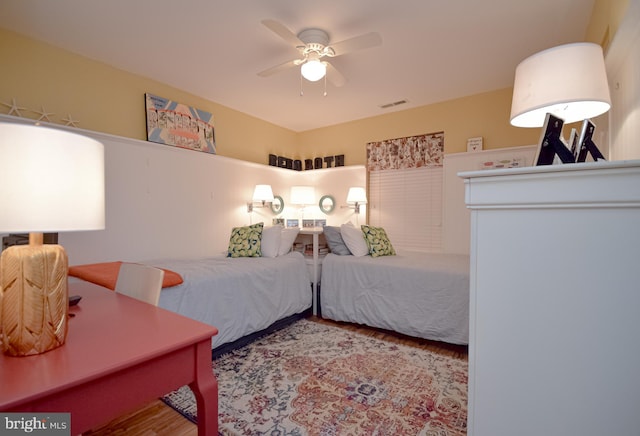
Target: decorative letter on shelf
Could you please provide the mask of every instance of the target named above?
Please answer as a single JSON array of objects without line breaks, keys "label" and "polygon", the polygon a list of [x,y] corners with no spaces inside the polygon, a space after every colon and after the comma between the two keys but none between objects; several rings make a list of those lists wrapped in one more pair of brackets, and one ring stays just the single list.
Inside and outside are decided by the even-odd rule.
[{"label": "decorative letter on shelf", "polygon": [[[345,166],[344,154],[340,155],[321,157],[317,157],[313,159],[304,159],[304,171],[309,170]],[[301,171],[303,170],[303,161],[299,159],[294,160],[290,158],[269,154],[268,157],[269,166],[274,166]]]}]

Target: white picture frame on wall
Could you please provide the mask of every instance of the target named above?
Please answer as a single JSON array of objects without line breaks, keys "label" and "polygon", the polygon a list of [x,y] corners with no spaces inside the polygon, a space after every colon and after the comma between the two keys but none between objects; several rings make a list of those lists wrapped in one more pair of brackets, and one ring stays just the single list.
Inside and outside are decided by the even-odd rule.
[{"label": "white picture frame on wall", "polygon": [[483,149],[483,137],[479,136],[481,137],[477,137],[469,138],[467,140],[467,152],[475,152],[482,151]]}]

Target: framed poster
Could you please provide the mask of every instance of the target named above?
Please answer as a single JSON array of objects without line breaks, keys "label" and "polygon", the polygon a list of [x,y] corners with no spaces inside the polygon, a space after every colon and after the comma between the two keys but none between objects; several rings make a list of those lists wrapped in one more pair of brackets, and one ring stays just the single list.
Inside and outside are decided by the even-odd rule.
[{"label": "framed poster", "polygon": [[216,150],[213,119],[213,114],[151,94],[145,93],[145,100],[147,135],[147,140],[153,142],[209,153],[215,154]]}]

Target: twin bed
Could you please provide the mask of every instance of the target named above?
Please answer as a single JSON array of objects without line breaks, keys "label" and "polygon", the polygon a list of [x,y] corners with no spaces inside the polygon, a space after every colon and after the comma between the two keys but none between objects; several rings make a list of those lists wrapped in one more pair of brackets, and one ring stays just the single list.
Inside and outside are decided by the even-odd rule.
[{"label": "twin bed", "polygon": [[[439,253],[400,252],[395,255],[378,257],[329,254],[323,259],[320,298],[321,316],[332,320],[351,322],[394,331],[411,336],[457,344],[468,344],[469,308],[469,256]],[[182,278],[182,283],[163,288],[159,302],[160,307],[217,327],[220,333],[211,340],[214,354],[234,346],[271,327],[305,315],[312,306],[312,296],[307,266],[301,252],[291,252],[275,257],[250,257],[230,258],[221,256],[196,259],[153,260],[145,263],[171,271]]]},{"label": "twin bed", "polygon": [[[163,259],[146,261],[142,263],[165,269],[180,278],[162,289],[158,306],[191,318],[217,327],[219,332],[212,340],[212,348],[216,354],[272,326],[303,316],[311,308],[312,296],[309,278],[305,261],[301,253],[291,252],[277,257],[258,257],[232,258],[220,256],[192,259]],[[70,281],[84,279],[113,289],[119,267],[115,261],[109,263],[75,266],[70,269]],[[108,266],[107,273],[101,272]]]},{"label": "twin bed", "polygon": [[160,294],[159,306],[186,316],[217,327],[220,333],[212,339],[212,348],[218,348],[223,345],[231,343],[251,334],[262,331],[278,321],[301,314],[311,307],[312,301],[311,287],[304,258],[300,252],[291,252],[282,256],[274,257],[243,257],[239,258],[213,257],[200,259],[162,260],[148,262],[157,267],[169,269],[178,273],[183,277],[184,283],[177,286],[164,288]]},{"label": "twin bed", "polygon": [[468,344],[469,320],[469,256],[440,253],[399,252],[395,255],[378,257],[329,254],[323,259],[321,285],[321,313],[323,317],[339,321],[351,322],[394,331],[411,336],[457,344]]}]

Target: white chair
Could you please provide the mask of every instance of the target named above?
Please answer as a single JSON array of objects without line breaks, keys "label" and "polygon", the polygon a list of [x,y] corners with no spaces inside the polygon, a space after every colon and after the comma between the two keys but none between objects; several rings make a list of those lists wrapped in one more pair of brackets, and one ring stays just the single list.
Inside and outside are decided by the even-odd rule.
[{"label": "white chair", "polygon": [[157,306],[163,282],[164,274],[164,270],[150,266],[134,263],[122,263],[118,275],[115,290],[117,292]]}]

